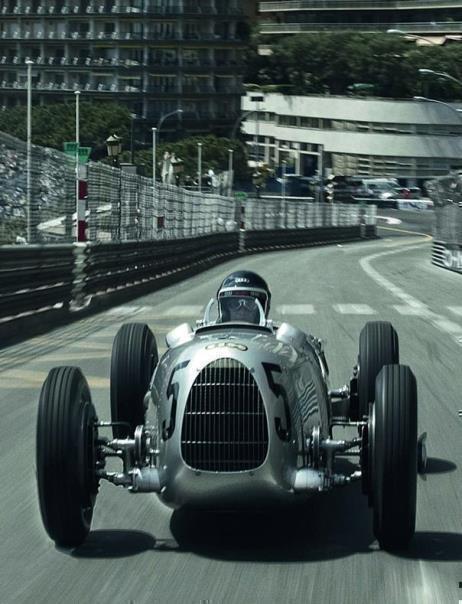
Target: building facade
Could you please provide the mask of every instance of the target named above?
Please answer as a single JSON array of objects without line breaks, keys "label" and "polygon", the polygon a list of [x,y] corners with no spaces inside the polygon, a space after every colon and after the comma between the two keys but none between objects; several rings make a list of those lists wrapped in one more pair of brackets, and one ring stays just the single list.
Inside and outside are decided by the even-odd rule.
[{"label": "building facade", "polygon": [[462,33],[462,2],[458,0],[306,0],[295,1],[289,0],[280,2],[272,1],[260,2],[259,7],[261,24],[260,29],[262,34],[281,35],[299,33],[314,33],[322,31],[333,31],[384,32],[388,29],[396,29],[412,34],[432,36],[439,44]]},{"label": "building facade", "polygon": [[322,170],[325,177],[331,174],[398,178],[404,186],[422,185],[426,180],[445,175],[451,170],[462,170],[462,118],[458,114],[456,105],[447,105],[443,103],[369,98],[330,96],[287,96],[280,94],[264,94],[249,93],[243,100],[242,110],[247,113],[242,129],[249,137],[249,149],[253,158],[279,169],[284,161],[291,172],[304,176],[314,176]]},{"label": "building facade", "polygon": [[181,107],[184,113],[164,123],[163,130],[178,129],[191,133],[204,132],[228,134],[240,109],[242,88],[243,54],[248,44],[250,8],[256,4],[238,0],[2,0],[0,7],[0,108],[11,107],[26,101],[26,60],[33,60],[33,102],[42,104],[72,99],[74,90],[81,90],[81,99],[115,101],[125,104],[133,114],[146,121],[146,126],[155,125],[160,117]]}]

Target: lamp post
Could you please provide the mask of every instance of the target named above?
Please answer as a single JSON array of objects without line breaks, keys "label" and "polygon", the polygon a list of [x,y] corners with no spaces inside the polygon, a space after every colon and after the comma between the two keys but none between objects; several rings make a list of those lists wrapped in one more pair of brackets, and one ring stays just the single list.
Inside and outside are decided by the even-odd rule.
[{"label": "lamp post", "polygon": [[453,112],[457,114],[460,120],[461,118],[462,121],[462,109],[458,109],[453,107],[449,104],[439,100],[425,97],[421,96],[415,96],[414,95],[413,100],[423,102],[429,102],[439,104],[444,106],[451,110]]},{"label": "lamp post", "polygon": [[[113,167],[119,168],[119,188],[117,205],[113,204],[111,213],[112,217],[111,226],[111,238],[121,240],[121,202],[122,180],[122,172],[120,169],[119,157],[122,150],[121,138],[114,134],[106,139],[107,152],[112,162]],[[118,225],[116,229],[114,227],[116,223]]]},{"label": "lamp post", "polygon": [[233,158],[234,150],[232,149],[228,149],[228,193],[227,191],[228,197],[232,197],[233,177]]},{"label": "lamp post", "polygon": [[27,213],[27,242],[31,243],[32,220],[31,219],[31,207],[32,203],[31,196],[31,163],[32,141],[32,67],[33,63],[30,59],[26,61],[27,69],[27,145],[26,176],[26,191]]},{"label": "lamp post", "polygon": [[121,138],[115,134],[113,134],[106,139],[107,153],[111,159],[113,167],[120,167],[119,159],[122,149]]},{"label": "lamp post", "polygon": [[259,146],[260,130],[260,103],[264,101],[264,96],[260,94],[260,95],[250,97],[251,101],[256,103],[256,132],[255,136],[256,154],[256,161],[257,169],[259,164],[260,156]]},{"label": "lamp post", "polygon": [[198,191],[201,192],[202,190],[202,142],[198,142],[197,145],[197,152],[198,150],[197,159],[198,183]]},{"label": "lamp post", "polygon": [[405,37],[416,40],[421,40],[426,41],[429,45],[438,46],[440,46],[433,40],[420,35],[408,33],[402,30],[398,29],[389,29],[385,32],[388,34],[397,35]]},{"label": "lamp post", "polygon": [[85,199],[80,200],[80,179],[79,158],[80,136],[80,92],[78,89],[75,93],[75,147],[75,191],[76,225],[76,241],[80,242],[85,240]]},{"label": "lamp post", "polygon": [[159,132],[161,127],[163,123],[167,118],[176,114],[182,114],[183,112],[184,111],[180,108],[166,114],[160,117],[160,118],[157,125],[157,131]]},{"label": "lamp post", "polygon": [[448,80],[453,81],[462,86],[462,80],[460,80],[449,74],[445,72],[437,72],[433,70],[424,68],[421,68],[417,71],[422,75],[434,75]]},{"label": "lamp post", "polygon": [[173,173],[176,185],[180,185],[181,174],[183,173],[184,169],[184,163],[182,159],[178,157],[173,156],[171,160],[172,170],[173,168]]},{"label": "lamp post", "polygon": [[324,144],[318,144],[319,151],[318,160],[319,187],[318,202],[324,202]]},{"label": "lamp post", "polygon": [[138,116],[135,114],[130,114],[131,119],[130,126],[130,160],[131,164],[134,164],[134,126],[135,120]]}]

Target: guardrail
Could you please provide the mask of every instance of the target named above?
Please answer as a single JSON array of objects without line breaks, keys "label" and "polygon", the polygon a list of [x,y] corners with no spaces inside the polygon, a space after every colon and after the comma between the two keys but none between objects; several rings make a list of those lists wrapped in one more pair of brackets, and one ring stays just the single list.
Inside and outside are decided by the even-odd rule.
[{"label": "guardrail", "polygon": [[0,246],[0,342],[4,343],[44,331],[56,325],[151,291],[193,275],[232,257],[260,251],[351,241],[375,236],[375,223],[364,216],[353,225],[332,225],[332,214],[338,213],[330,207],[311,211],[322,217],[323,224],[304,228],[265,228],[256,221],[247,219],[250,229],[215,233],[181,239],[141,241],[104,242],[68,245],[20,246]]}]

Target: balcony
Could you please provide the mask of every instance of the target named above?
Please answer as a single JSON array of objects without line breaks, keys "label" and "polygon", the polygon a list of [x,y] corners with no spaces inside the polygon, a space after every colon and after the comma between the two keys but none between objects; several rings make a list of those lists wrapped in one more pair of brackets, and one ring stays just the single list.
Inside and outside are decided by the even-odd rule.
[{"label": "balcony", "polygon": [[178,3],[173,5],[164,6],[160,4],[156,4],[143,8],[128,6],[123,2],[114,2],[110,10],[106,10],[104,6],[97,2],[91,3],[84,9],[79,6],[71,4],[65,5],[60,8],[55,4],[49,5],[48,0],[44,0],[34,11],[30,4],[23,4],[15,7],[12,11],[7,5],[0,8],[0,15],[4,16],[13,17],[21,16],[74,15],[80,16],[87,15],[122,15],[125,17],[131,15],[135,17],[142,15],[149,16],[180,16],[201,17],[205,15],[209,15],[238,16],[243,14],[240,6],[227,4],[215,7],[213,3],[206,5],[199,6],[194,2],[182,5]]},{"label": "balcony", "polygon": [[401,1],[391,0],[302,0],[300,1],[272,2],[260,2],[259,7],[260,13],[279,12],[290,13],[291,11],[310,10],[314,11],[327,10],[398,10],[406,9],[410,10],[440,8],[460,8],[460,0],[403,0]]},{"label": "balcony", "polygon": [[314,33],[322,31],[351,31],[351,30],[363,32],[386,32],[387,29],[398,29],[404,32],[411,34],[441,35],[462,32],[462,22],[425,22],[415,23],[273,23],[265,23],[260,25],[260,34],[283,34]]}]

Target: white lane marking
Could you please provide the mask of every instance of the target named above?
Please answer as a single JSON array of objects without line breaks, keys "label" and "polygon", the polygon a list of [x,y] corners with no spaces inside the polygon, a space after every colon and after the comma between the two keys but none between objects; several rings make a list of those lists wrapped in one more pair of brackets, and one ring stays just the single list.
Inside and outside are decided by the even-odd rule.
[{"label": "white lane marking", "polygon": [[462,306],[449,306],[447,307],[449,311],[457,315],[462,316]]},{"label": "white lane marking", "polygon": [[204,307],[203,305],[177,305],[163,311],[159,314],[164,317],[198,317],[202,315]]},{"label": "white lane marking", "polygon": [[337,312],[341,314],[368,315],[377,314],[377,312],[368,305],[364,304],[337,304],[333,305],[333,309]]},{"label": "white lane marking", "polygon": [[362,269],[380,286],[405,303],[405,305],[421,311],[429,322],[436,328],[442,332],[451,336],[457,344],[462,345],[462,326],[434,312],[425,304],[388,280],[369,264],[377,258],[399,253],[401,254],[410,250],[420,248],[420,245],[427,242],[422,240],[422,243],[410,246],[403,247],[400,249],[390,251],[390,250],[373,254],[362,258],[359,262]]},{"label": "white lane marking", "polygon": [[132,315],[140,312],[146,309],[148,307],[136,306],[120,306],[111,309],[107,311],[107,315],[123,316]]},{"label": "white lane marking", "polygon": [[313,314],[315,313],[314,306],[310,304],[291,304],[287,305],[280,305],[276,307],[276,312],[282,315],[302,315]]},{"label": "white lane marking", "polygon": [[422,307],[411,306],[405,305],[393,305],[393,308],[400,314],[406,316],[415,316],[426,317],[428,314],[428,310]]}]

